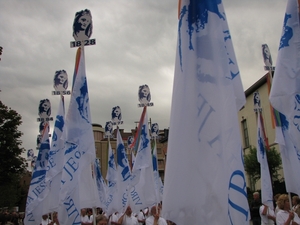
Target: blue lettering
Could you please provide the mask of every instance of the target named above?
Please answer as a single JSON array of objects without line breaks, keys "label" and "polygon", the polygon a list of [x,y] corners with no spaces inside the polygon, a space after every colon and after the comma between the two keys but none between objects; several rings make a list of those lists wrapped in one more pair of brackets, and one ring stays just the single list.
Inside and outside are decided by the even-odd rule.
[{"label": "blue lettering", "polygon": [[80,219],[80,215],[79,211],[76,207],[74,203],[73,198],[72,200],[69,196],[66,200],[65,202],[64,200],[64,206],[65,204],[68,215],[69,218],[74,214],[75,217],[72,224],[75,225],[73,224],[78,224],[80,225],[81,223]]},{"label": "blue lettering", "polygon": [[28,220],[29,221],[30,221],[34,222],[35,220],[34,221],[34,217],[31,211],[30,214],[29,212],[26,216]]},{"label": "blue lettering", "polygon": [[238,216],[242,216],[241,220],[242,219],[245,219],[245,221],[248,221],[249,210],[248,205],[247,195],[246,188],[246,184],[245,177],[243,172],[239,170],[235,170],[232,174],[229,181],[228,204],[229,202],[228,214],[231,224],[235,224],[233,220],[233,218],[237,218]]},{"label": "blue lettering", "polygon": [[135,205],[141,205],[142,203],[140,198],[138,194],[135,190],[135,188],[131,191],[131,195],[133,202],[134,200]]}]

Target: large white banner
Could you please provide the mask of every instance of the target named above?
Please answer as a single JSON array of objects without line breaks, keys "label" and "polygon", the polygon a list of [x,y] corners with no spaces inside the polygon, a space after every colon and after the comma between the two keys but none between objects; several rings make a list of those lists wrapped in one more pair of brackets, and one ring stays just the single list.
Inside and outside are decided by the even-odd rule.
[{"label": "large white banner", "polygon": [[246,180],[244,171],[242,149],[238,118],[238,111],[245,102],[245,98],[238,68],[234,53],[230,34],[221,0],[205,0],[199,1],[182,0],[180,8],[177,50],[170,122],[170,128],[163,200],[163,217],[178,224],[233,224],[244,225],[249,224],[249,209],[246,190]]}]

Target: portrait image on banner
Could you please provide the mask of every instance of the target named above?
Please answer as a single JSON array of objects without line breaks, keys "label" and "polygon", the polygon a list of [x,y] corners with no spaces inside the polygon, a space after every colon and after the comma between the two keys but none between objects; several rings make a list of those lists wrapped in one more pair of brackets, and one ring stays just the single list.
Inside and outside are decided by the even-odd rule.
[{"label": "portrait image on banner", "polygon": [[53,82],[54,82],[53,86],[56,92],[57,91],[66,91],[68,87],[68,76],[65,70],[59,70],[55,72],[54,78]]},{"label": "portrait image on banner", "polygon": [[259,92],[254,92],[253,96],[254,110],[255,111],[257,111],[261,109],[261,102]]},{"label": "portrait image on banner", "polygon": [[43,99],[42,101],[41,99],[39,104],[38,111],[38,115],[39,115],[41,119],[45,119],[50,117],[51,113],[51,104],[49,99]]},{"label": "portrait image on banner", "polygon": [[[42,134],[45,127],[49,122],[47,121],[42,121],[44,122],[40,122],[39,129],[39,133]],[[47,126],[46,130],[47,128],[47,131],[45,132],[49,133],[50,131],[50,126]]]},{"label": "portrait image on banner", "polygon": [[128,147],[131,146],[134,141],[134,137],[133,136],[129,136],[127,139],[127,145]]},{"label": "portrait image on banner", "polygon": [[75,18],[73,24],[73,36],[76,42],[77,41],[82,41],[87,40],[91,37],[92,33],[93,26],[92,21],[92,16],[90,10],[86,9],[81,11],[80,11],[75,14]]},{"label": "portrait image on banner", "polygon": [[266,71],[267,70],[271,70],[272,68],[273,61],[272,60],[271,54],[269,48],[267,44],[262,44],[262,53],[265,66]]},{"label": "portrait image on banner", "polygon": [[151,126],[151,137],[158,137],[159,135],[159,125],[157,123],[153,123]]},{"label": "portrait image on banner", "polygon": [[121,109],[119,106],[116,106],[112,108],[111,119],[112,117],[111,121],[114,123],[118,123],[117,124],[121,122],[122,118]]},{"label": "portrait image on banner", "polygon": [[138,99],[141,104],[143,104],[148,105],[146,104],[150,103],[151,99],[151,95],[149,86],[147,84],[139,86],[138,95]]},{"label": "portrait image on banner", "polygon": [[27,152],[27,161],[32,161],[32,160],[34,156],[34,150],[32,149],[28,149]]},{"label": "portrait image on banner", "polygon": [[108,137],[112,137],[113,135],[113,123],[111,121],[107,121],[109,122],[106,122],[105,129],[105,136]]}]

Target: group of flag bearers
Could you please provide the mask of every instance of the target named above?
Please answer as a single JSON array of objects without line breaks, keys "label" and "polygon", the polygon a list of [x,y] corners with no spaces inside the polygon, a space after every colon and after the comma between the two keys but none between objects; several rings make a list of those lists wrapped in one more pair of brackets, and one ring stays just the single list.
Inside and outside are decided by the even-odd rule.
[{"label": "group of flag bearers", "polygon": [[[80,224],[80,212],[82,208],[100,207],[109,215],[118,212],[123,213],[129,205],[135,212],[159,203],[163,199],[163,217],[179,224],[249,224],[250,219],[242,152],[242,147],[238,122],[237,111],[246,103],[240,75],[223,6],[221,0],[179,0],[178,40],[168,144],[168,160],[166,166],[164,193],[162,198],[162,185],[159,179],[154,143],[154,155],[151,154],[151,140],[148,127],[147,106],[151,106],[149,97],[150,91],[147,85],[141,86],[139,93],[140,105],[143,109],[137,134],[130,145],[134,156],[133,167],[129,165],[124,144],[118,128],[121,123],[120,106],[113,111],[112,123],[117,126],[117,159],[115,164],[114,155],[109,141],[108,171],[105,182],[100,172],[100,166],[96,160],[89,103],[88,88],[85,70],[84,45],[95,45],[96,39],[90,39],[92,32],[92,18],[89,9],[76,13],[73,26],[75,42],[71,42],[71,47],[78,47],[73,79],[71,97],[68,112],[64,114],[64,102],[62,93],[58,112],[55,121],[51,147],[48,132],[43,132],[37,160],[33,173],[26,206],[25,224],[40,224],[41,215],[57,211],[60,224]],[[300,180],[298,174],[300,167],[299,155],[300,149],[300,56],[299,0],[288,0],[274,77],[270,93],[270,101],[277,115],[276,140],[280,146],[287,192],[300,193]],[[272,190],[265,151],[268,145],[265,141],[261,110],[257,108],[258,120],[257,144],[258,160],[261,165],[262,203],[271,208]],[[265,53],[266,69],[273,71],[272,62]],[[289,224],[299,224],[288,211]],[[283,210],[287,211],[289,206],[284,206]]]}]

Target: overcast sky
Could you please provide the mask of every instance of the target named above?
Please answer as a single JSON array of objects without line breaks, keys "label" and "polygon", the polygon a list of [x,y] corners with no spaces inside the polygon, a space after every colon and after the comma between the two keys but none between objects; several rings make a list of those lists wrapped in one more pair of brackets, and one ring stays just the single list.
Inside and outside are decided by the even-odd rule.
[{"label": "overcast sky", "polygon": [[[138,101],[138,89],[140,85],[146,84],[150,87],[152,99],[154,106],[148,109],[148,117],[159,124],[160,129],[168,128],[172,92],[177,36],[178,21],[177,16],[177,0],[88,0],[84,1],[72,0],[38,0],[0,0],[0,44],[3,48],[0,64],[0,98],[3,103],[21,114],[23,123],[19,128],[24,134],[22,138],[24,149],[36,148],[36,137],[38,133],[38,105],[40,100],[47,98],[51,101],[53,118],[56,114],[59,100],[59,96],[52,96],[54,72],[58,70],[66,70],[71,82],[74,69],[76,49],[68,47],[73,39],[72,34],[72,26],[75,13],[84,9],[90,9],[93,17],[93,33],[91,38],[96,38],[97,45],[85,47],[86,65],[92,121],[104,126],[106,121],[110,121],[112,107],[120,105],[124,124],[119,127],[129,131],[135,127],[135,121],[139,120],[142,109],[137,107]],[[277,54],[287,0],[223,0],[224,5],[244,88],[246,90],[265,74],[261,50],[261,44],[268,43],[274,63],[276,62]],[[67,108],[69,103],[69,96],[65,98]]]}]

